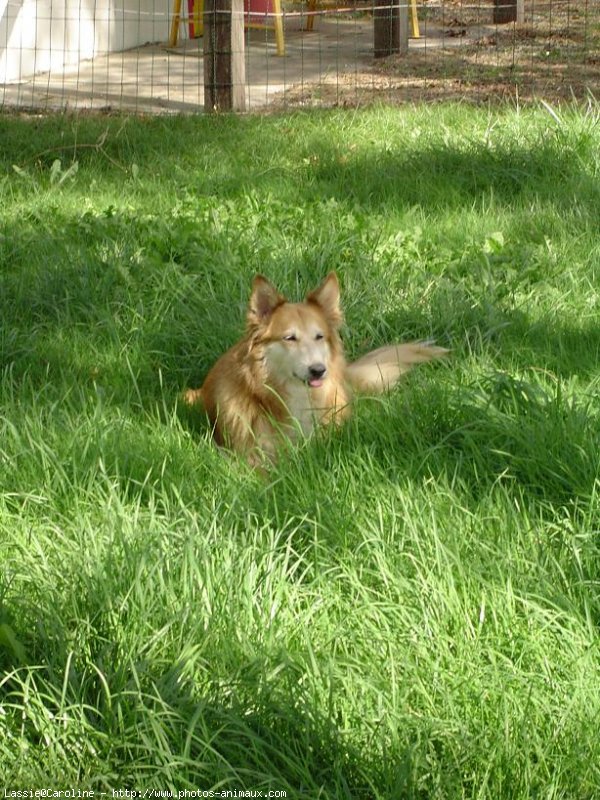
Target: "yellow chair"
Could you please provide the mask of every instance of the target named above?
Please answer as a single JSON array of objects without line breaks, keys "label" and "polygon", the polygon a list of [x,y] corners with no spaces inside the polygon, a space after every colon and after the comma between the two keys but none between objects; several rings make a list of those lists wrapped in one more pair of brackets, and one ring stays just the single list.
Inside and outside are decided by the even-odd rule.
[{"label": "yellow chair", "polygon": [[[245,0],[245,27],[254,29],[271,30],[275,32],[277,54],[282,57],[285,53],[285,48],[283,24],[283,18],[281,10],[281,0],[267,0],[267,7],[272,6],[268,13],[263,10],[252,10],[251,6],[252,0]],[[176,47],[178,40],[181,21],[191,22],[192,32],[190,34],[192,38],[203,36],[204,31],[203,20],[204,0],[193,0],[191,17],[182,17],[181,10],[182,0],[174,0],[173,15],[169,40],[169,46]],[[261,17],[268,21],[260,21]]]}]

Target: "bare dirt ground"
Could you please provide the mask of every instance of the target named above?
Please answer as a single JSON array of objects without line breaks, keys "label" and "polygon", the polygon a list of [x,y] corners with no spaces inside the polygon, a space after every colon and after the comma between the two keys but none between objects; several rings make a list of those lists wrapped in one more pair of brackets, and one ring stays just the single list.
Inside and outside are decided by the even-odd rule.
[{"label": "bare dirt ground", "polygon": [[519,102],[539,98],[552,102],[598,96],[600,89],[600,3],[574,2],[570,0],[550,0],[545,3],[526,3],[525,23],[493,24],[491,9],[452,0],[442,7],[420,8],[421,39],[411,40],[409,55],[375,59],[351,71],[343,71],[314,83],[289,88],[278,100],[287,106],[360,105],[382,101],[387,103],[459,99],[477,103],[511,99]]}]

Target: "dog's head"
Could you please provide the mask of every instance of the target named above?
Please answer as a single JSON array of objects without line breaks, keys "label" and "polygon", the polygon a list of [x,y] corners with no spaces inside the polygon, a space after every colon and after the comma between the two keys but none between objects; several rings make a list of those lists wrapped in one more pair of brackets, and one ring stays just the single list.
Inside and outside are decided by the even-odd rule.
[{"label": "dog's head", "polygon": [[296,380],[312,388],[320,388],[327,379],[333,358],[341,356],[341,344],[338,331],[343,319],[340,307],[340,295],[338,279],[335,273],[331,272],[317,289],[309,293],[303,303],[289,303],[264,276],[256,276],[253,283],[247,318],[248,327],[254,340],[262,345],[268,373],[281,383]]}]

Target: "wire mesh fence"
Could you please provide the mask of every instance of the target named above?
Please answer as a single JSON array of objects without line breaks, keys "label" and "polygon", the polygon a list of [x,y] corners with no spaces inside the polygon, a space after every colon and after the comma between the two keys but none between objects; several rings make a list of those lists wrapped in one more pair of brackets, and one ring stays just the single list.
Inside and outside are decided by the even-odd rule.
[{"label": "wire mesh fence", "polygon": [[[398,0],[305,0],[246,0],[234,14],[242,32],[232,55],[239,67],[232,78],[248,109],[322,106],[466,98],[480,103],[497,97],[562,99],[596,93],[600,83],[600,0],[410,0],[397,6]],[[207,47],[204,0],[0,0],[0,108],[122,110],[157,113],[197,111],[205,106]],[[382,17],[399,8],[406,12],[407,31],[400,34],[399,50],[383,57],[377,31]],[[381,29],[395,35],[391,25]],[[501,21],[507,9],[509,21]]]}]

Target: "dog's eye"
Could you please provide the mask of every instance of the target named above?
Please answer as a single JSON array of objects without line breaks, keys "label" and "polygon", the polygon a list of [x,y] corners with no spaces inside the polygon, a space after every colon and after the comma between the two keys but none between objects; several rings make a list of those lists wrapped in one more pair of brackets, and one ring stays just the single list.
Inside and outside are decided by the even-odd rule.
[{"label": "dog's eye", "polygon": [[289,334],[284,336],[283,335],[283,340],[286,341],[297,341],[297,338],[295,334]]},{"label": "dog's eye", "polygon": [[317,333],[315,336],[315,340],[322,340],[324,337],[325,336],[321,333]]}]

